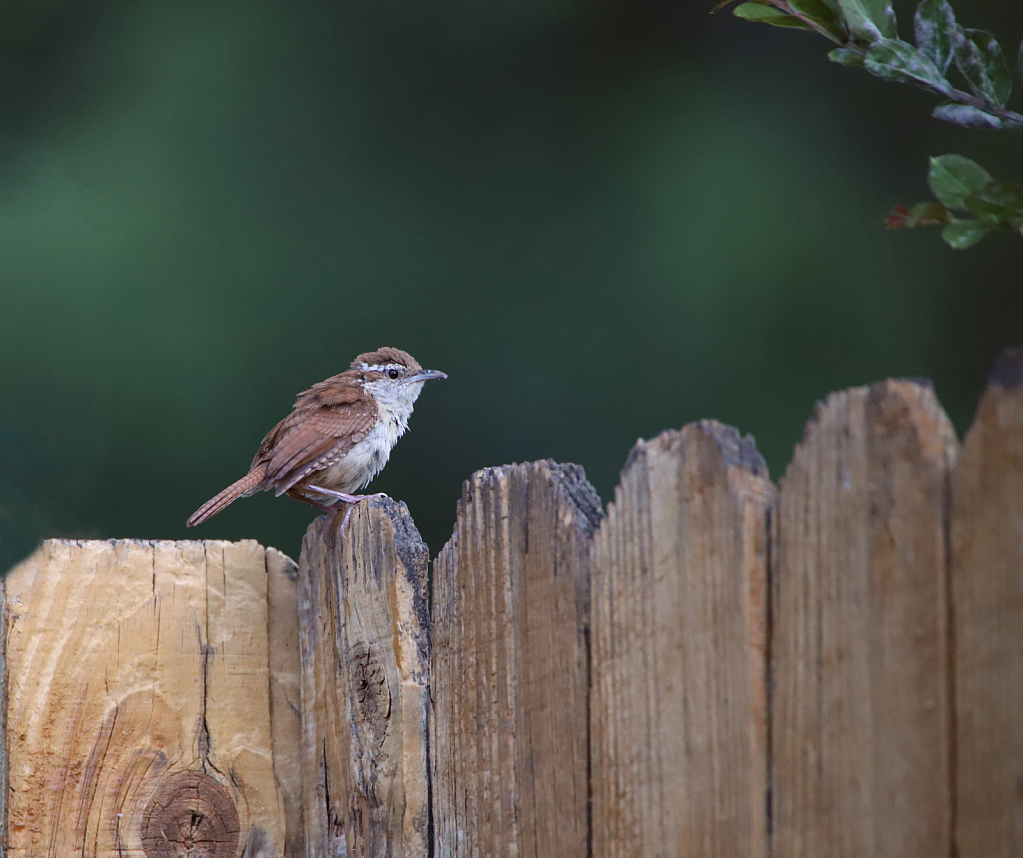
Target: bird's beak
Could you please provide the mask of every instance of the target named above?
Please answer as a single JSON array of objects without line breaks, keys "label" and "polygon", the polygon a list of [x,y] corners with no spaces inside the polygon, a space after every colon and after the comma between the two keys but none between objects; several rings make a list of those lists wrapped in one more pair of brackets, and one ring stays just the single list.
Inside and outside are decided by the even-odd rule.
[{"label": "bird's beak", "polygon": [[405,380],[408,382],[419,382],[434,379],[447,379],[447,374],[441,371],[431,370],[423,370]]}]

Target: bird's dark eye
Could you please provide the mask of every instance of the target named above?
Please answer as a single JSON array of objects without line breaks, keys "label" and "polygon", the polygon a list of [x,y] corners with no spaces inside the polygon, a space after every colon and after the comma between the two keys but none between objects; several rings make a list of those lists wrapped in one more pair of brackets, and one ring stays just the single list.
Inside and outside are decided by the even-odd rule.
[{"label": "bird's dark eye", "polygon": [[394,368],[390,368],[387,373],[390,379],[395,380],[399,377],[400,373],[398,369]]}]

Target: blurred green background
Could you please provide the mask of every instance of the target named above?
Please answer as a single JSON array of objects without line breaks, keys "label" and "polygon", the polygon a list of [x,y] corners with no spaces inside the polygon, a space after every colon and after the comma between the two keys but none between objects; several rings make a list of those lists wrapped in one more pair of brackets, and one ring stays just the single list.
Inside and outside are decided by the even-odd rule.
[{"label": "blurred green background", "polygon": [[[41,0],[7,5],[0,17],[0,487],[27,527],[105,537],[258,539],[296,556],[312,508],[267,494],[241,501],[195,531],[183,523],[198,505],[244,472],[261,438],[307,386],[346,368],[355,354],[387,344],[404,348],[451,380],[428,385],[386,471],[371,486],[406,501],[434,554],[449,535],[462,480],[480,467],[544,457],[580,463],[607,502],[632,442],[707,416],[753,434],[777,479],[817,401],[831,391],[892,376],[929,376],[961,435],[968,425],[992,361],[1004,346],[1023,341],[1020,237],[996,234],[968,252],[952,252],[932,230],[886,233],[881,221],[894,204],[927,200],[927,156],[960,151],[1000,178],[1023,180],[1020,137],[963,130],[928,119],[933,97],[828,63],[823,39],[707,13],[713,1],[529,0],[511,3],[282,0]],[[1023,35],[1023,16],[1015,2],[954,0],[961,23],[993,30],[1012,54]],[[896,4],[902,35],[910,36],[913,3]]]}]

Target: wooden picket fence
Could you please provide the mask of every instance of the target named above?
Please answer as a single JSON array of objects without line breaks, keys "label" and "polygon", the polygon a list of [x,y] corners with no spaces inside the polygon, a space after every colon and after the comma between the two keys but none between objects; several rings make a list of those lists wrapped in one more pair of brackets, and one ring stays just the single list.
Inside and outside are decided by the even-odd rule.
[{"label": "wooden picket fence", "polygon": [[453,534],[432,565],[405,506],[383,498],[359,504],[344,538],[324,519],[310,525],[298,564],[252,542],[50,541],[6,578],[3,591],[4,748],[0,802],[6,858],[97,856],[236,858],[374,856],[570,858],[1017,858],[1023,854],[1023,350],[1001,358],[961,448],[930,387],[898,379],[834,394],[821,403],[777,488],[751,439],[705,420],[635,445],[607,513],[579,467],[544,461],[483,470],[465,482]]}]

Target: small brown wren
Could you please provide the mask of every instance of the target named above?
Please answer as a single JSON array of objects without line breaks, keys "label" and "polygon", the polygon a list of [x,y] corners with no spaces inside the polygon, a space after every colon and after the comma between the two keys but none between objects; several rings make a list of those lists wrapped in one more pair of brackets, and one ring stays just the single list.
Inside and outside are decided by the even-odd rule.
[{"label": "small brown wren", "polygon": [[298,396],[291,414],[275,426],[263,440],[246,475],[202,505],[186,522],[193,527],[224,509],[236,499],[273,488],[276,496],[285,494],[329,512],[339,501],[348,504],[341,532],[347,525],[354,503],[370,496],[351,494],[367,485],[383,469],[398,438],[406,431],[413,407],[426,380],[448,377],[442,371],[424,370],[410,354],[390,346],[357,356],[349,370],[322,381]]}]

